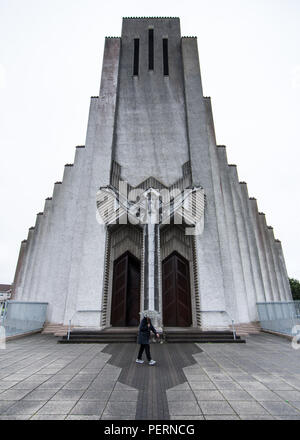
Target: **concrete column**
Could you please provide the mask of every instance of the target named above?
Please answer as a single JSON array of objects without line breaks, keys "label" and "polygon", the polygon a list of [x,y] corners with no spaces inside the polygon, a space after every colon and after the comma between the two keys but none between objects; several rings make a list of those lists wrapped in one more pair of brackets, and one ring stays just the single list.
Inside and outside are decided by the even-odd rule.
[{"label": "concrete column", "polygon": [[247,293],[246,288],[240,248],[238,237],[236,218],[230,182],[228,166],[225,148],[218,147],[217,153],[218,151],[219,164],[221,172],[221,185],[225,209],[225,220],[227,228],[228,238],[228,244],[230,252],[230,259],[232,267],[234,280],[234,295],[236,296],[237,306],[237,314],[233,317],[237,323],[245,323],[250,322],[250,317],[248,308]]},{"label": "concrete column", "polygon": [[70,253],[72,241],[72,237],[74,230],[74,224],[76,216],[76,210],[73,206],[77,204],[78,188],[74,181],[73,176],[75,173],[74,166],[69,164],[64,167],[64,174],[60,191],[59,196],[55,201],[55,213],[57,221],[55,223],[55,249],[54,247],[55,258],[52,263],[52,269],[55,274],[52,278],[51,286],[51,290],[55,296],[56,300],[53,305],[51,322],[58,322],[63,323],[64,319],[66,299],[67,294],[70,265]]},{"label": "concrete column", "polygon": [[82,236],[83,220],[83,211],[80,207],[83,202],[80,198],[81,190],[81,186],[84,178],[82,170],[85,166],[87,156],[86,147],[76,147],[76,152],[72,175],[72,186],[69,184],[70,198],[71,202],[68,208],[68,218],[69,224],[67,233],[69,237],[67,246],[68,258],[68,268],[64,274],[64,278],[62,289],[65,285],[65,298],[63,322],[67,324],[69,319],[71,319],[77,308],[77,287],[75,283],[79,276],[80,261],[81,257]]},{"label": "concrete column", "polygon": [[256,302],[265,302],[265,297],[264,288],[258,250],[256,241],[255,232],[256,225],[252,218],[251,211],[249,196],[247,186],[247,184],[243,182],[240,182],[240,187],[242,195],[242,202],[243,206],[245,223],[248,237],[250,256],[256,295]]},{"label": "concrete column", "polygon": [[43,264],[48,264],[47,259],[45,252],[45,245],[47,238],[49,218],[49,212],[51,209],[52,198],[49,198],[45,200],[43,215],[43,220],[41,225],[41,229],[38,241],[38,248],[36,257],[35,268],[35,275],[32,279],[31,285],[32,293],[32,301],[46,301],[46,299],[42,296],[40,290],[39,292],[39,287],[41,283],[42,270]]},{"label": "concrete column", "polygon": [[[220,244],[217,223],[216,204],[213,183],[212,170],[210,166],[209,144],[207,132],[207,117],[206,108],[203,97],[198,55],[197,42],[196,38],[182,38],[182,50],[184,81],[189,149],[193,186],[203,186],[206,196],[206,208],[204,218],[204,231],[201,236],[196,236],[199,279],[199,287],[201,310],[205,312],[211,310],[225,310],[226,307]],[[214,328],[227,325],[228,319],[217,313],[201,313],[203,328]]]},{"label": "concrete column", "polygon": [[266,301],[268,302],[273,300],[271,283],[269,271],[266,256],[266,252],[265,243],[263,237],[263,235],[260,224],[260,218],[258,210],[257,201],[255,198],[250,198],[249,201],[251,219],[254,226],[254,231],[257,248],[258,252],[259,260],[262,276],[264,291],[264,296],[263,302]]},{"label": "concrete column", "polygon": [[256,303],[256,294],[251,263],[250,251],[246,227],[243,207],[241,190],[237,172],[237,167],[234,165],[229,165],[229,176],[233,200],[233,203],[238,236],[239,245],[241,260],[243,269],[248,307],[250,321],[256,321],[258,317]]},{"label": "concrete column", "polygon": [[15,272],[14,280],[12,288],[12,300],[16,300],[18,296],[17,293],[18,287],[20,286],[23,274],[24,274],[24,267],[25,263],[26,255],[27,240],[23,240],[21,243],[19,253],[18,260]]},{"label": "concrete column", "polygon": [[34,281],[39,275],[37,272],[37,256],[40,244],[40,240],[41,232],[43,228],[43,213],[38,213],[36,217],[35,231],[32,242],[32,250],[30,260],[30,264],[27,269],[27,275],[25,284],[24,288],[27,292],[27,299],[30,301],[34,301],[34,297],[33,286]]},{"label": "concrete column", "polygon": [[228,245],[229,239],[226,225],[225,214],[225,208],[221,185],[221,179],[219,165],[214,127],[213,115],[212,111],[210,98],[204,98],[207,112],[207,129],[209,144],[209,151],[210,161],[212,169],[213,185],[216,206],[217,226],[221,252],[221,259],[223,274],[223,280],[225,292],[225,298],[226,310],[231,318],[237,316],[237,302],[235,294],[235,290],[233,272],[231,262],[230,250]]},{"label": "concrete column", "polygon": [[278,290],[277,301],[282,301],[285,296],[285,292],[281,271],[279,264],[276,246],[275,241],[274,232],[272,227],[268,226],[269,241],[270,243],[271,251],[275,269],[275,274],[277,281],[278,286]]},{"label": "concrete column", "polygon": [[289,279],[287,271],[283,252],[282,247],[280,240],[276,240],[276,246],[278,254],[280,266],[281,271],[285,289],[285,295],[283,301],[292,301],[293,299],[290,286]]},{"label": "concrete column", "polygon": [[23,275],[21,279],[21,284],[18,286],[17,291],[17,298],[21,298],[23,302],[29,299],[29,294],[28,290],[25,289],[27,279],[29,274],[33,249],[33,241],[35,229],[34,227],[30,227],[28,233],[26,249],[26,254],[24,260],[24,270]]},{"label": "concrete column", "polygon": [[271,250],[268,232],[266,220],[265,215],[264,213],[259,213],[259,219],[260,223],[261,231],[263,237],[266,253],[267,266],[268,268],[272,291],[272,301],[278,301],[279,296],[278,293],[278,285],[276,276],[274,263],[272,255]]},{"label": "concrete column", "polygon": [[43,267],[42,267],[40,275],[41,279],[41,283],[39,287],[39,296],[49,303],[47,310],[47,321],[54,323],[62,323],[60,316],[56,316],[55,312],[57,309],[56,304],[58,300],[54,288],[54,280],[57,275],[58,267],[57,261],[60,250],[60,244],[61,238],[57,232],[59,227],[61,212],[59,208],[60,206],[60,201],[62,197],[63,186],[61,182],[55,182],[54,187],[53,194],[50,206],[48,229],[47,230],[47,243],[45,243],[45,258]]}]

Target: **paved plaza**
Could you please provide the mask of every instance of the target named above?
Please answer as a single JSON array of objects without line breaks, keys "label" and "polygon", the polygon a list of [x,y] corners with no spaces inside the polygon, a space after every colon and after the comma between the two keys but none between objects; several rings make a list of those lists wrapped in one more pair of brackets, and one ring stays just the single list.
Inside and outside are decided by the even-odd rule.
[{"label": "paved plaza", "polygon": [[151,367],[146,364],[138,365],[135,361],[138,347],[134,344],[57,344],[57,337],[38,334],[7,342],[5,350],[0,350],[0,419],[53,420],[61,419],[72,420],[81,419],[100,420],[195,419],[205,420],[220,419],[277,419],[300,420],[300,350],[293,349],[290,342],[283,338],[267,334],[248,336],[246,344],[152,344],[151,352],[158,365]]}]

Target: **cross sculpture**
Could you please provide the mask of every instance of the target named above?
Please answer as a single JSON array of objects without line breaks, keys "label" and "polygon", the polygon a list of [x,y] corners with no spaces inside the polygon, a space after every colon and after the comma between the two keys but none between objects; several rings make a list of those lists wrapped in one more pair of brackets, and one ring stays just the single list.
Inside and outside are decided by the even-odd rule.
[{"label": "cross sculpture", "polygon": [[198,235],[202,234],[204,226],[204,215],[205,197],[203,188],[199,187],[188,188],[183,191],[178,190],[174,197],[164,193],[162,197],[161,191],[151,188],[139,191],[139,195],[133,201],[128,199],[126,190],[124,190],[124,182],[122,182],[123,186],[118,190],[111,185],[105,187],[101,187],[97,193],[97,219],[99,223],[104,224],[108,227],[114,224],[129,224],[139,225],[143,228],[144,236],[144,308],[141,314],[151,318],[155,327],[160,331],[161,327],[161,316],[159,310],[159,267],[160,235],[160,225],[173,223],[178,224],[182,224],[186,226],[185,231],[186,235]]}]

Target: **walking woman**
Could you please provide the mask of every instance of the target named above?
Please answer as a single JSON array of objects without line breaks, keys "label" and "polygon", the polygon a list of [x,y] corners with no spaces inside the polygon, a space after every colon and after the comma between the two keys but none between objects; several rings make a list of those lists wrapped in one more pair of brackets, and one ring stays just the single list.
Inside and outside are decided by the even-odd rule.
[{"label": "walking woman", "polygon": [[145,349],[147,359],[150,366],[151,365],[155,365],[156,363],[157,362],[151,359],[150,348],[149,340],[150,336],[150,331],[151,331],[155,334],[158,339],[159,335],[153,326],[149,317],[144,317],[141,322],[140,324],[138,338],[138,344],[140,344],[140,350],[139,348],[138,358],[136,359],[136,363],[143,364],[144,362],[142,359],[142,355]]}]

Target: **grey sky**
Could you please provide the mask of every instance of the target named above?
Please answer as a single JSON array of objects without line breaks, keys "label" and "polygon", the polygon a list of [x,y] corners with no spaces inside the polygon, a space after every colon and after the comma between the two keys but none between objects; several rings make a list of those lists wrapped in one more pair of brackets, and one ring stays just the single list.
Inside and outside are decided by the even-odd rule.
[{"label": "grey sky", "polygon": [[0,283],[12,282],[21,240],[27,237],[28,228],[34,225],[36,214],[43,210],[44,199],[52,195],[54,182],[62,179],[64,164],[73,162],[76,145],[84,144],[90,96],[98,95],[99,89],[104,36],[120,36],[122,16],[180,16],[182,35],[196,35],[198,39],[204,94],[212,97],[217,142],[227,146],[229,161],[237,164],[240,180],[247,182],[250,195],[258,199],[259,209],[266,213],[268,224],[274,227],[275,236],[282,241],[289,276],[300,279],[299,251],[300,241],[298,230],[300,223],[299,176],[300,143],[299,139],[300,93],[300,0],[239,0],[153,1],[45,0],[0,0],[0,144],[1,154],[0,183]]}]

